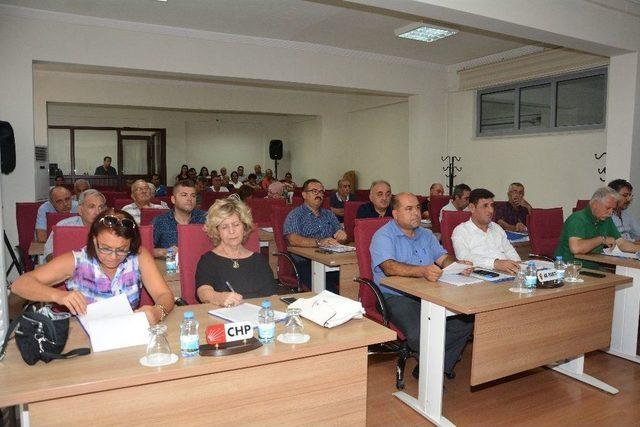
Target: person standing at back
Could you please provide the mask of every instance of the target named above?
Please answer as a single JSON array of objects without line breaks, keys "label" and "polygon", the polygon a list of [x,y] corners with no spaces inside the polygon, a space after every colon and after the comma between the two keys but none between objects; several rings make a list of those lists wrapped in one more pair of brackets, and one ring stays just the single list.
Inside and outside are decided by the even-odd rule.
[{"label": "person standing at back", "polygon": [[112,160],[113,159],[109,156],[105,156],[103,160],[103,164],[99,166],[95,169],[94,175],[100,175],[117,176],[117,172],[115,168],[111,166]]}]

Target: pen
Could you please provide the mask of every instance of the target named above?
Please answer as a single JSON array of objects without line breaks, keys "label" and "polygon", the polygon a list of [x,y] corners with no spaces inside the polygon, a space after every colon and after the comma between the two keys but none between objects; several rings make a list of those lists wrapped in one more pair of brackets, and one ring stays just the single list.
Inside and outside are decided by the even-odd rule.
[{"label": "pen", "polygon": [[227,286],[230,291],[236,293],[235,291],[229,282],[230,281],[227,281],[225,282]]}]

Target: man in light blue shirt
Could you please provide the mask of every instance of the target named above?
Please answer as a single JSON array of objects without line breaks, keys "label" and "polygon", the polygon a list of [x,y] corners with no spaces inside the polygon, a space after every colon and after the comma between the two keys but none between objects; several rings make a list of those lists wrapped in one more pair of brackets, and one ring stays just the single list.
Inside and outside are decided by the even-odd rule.
[{"label": "man in light blue shirt", "polygon": [[76,213],[78,204],[76,201],[72,200],[72,195],[70,191],[64,187],[57,186],[50,189],[49,192],[49,200],[41,205],[38,210],[37,213],[35,228],[36,238],[38,242],[45,242],[47,237],[46,231],[47,229],[46,212],[70,213]]},{"label": "man in light blue shirt", "polygon": [[[432,282],[437,281],[442,274],[442,269],[456,260],[439,243],[431,231],[420,227],[421,207],[417,197],[409,193],[401,193],[393,198],[392,205],[393,220],[383,226],[374,234],[370,248],[374,281],[378,284],[386,302],[390,319],[403,333],[407,339],[407,344],[411,350],[418,352],[420,340],[420,315],[421,305],[420,300],[412,296],[406,295],[380,284],[381,280],[388,276],[420,277]],[[453,369],[473,329],[473,320],[467,316],[454,316],[447,319],[446,332],[444,372],[450,379],[455,376]],[[417,379],[417,370],[413,374]]]},{"label": "man in light blue shirt", "polygon": [[634,242],[640,241],[640,225],[628,209],[633,199],[633,187],[629,182],[623,179],[617,179],[610,182],[608,186],[617,192],[620,196],[618,204],[611,217],[621,235],[622,238]]}]

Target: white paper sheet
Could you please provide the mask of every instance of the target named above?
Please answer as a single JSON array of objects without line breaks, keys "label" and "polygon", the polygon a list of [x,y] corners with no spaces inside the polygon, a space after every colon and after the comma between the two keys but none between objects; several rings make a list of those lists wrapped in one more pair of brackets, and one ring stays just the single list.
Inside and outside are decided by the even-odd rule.
[{"label": "white paper sheet", "polygon": [[336,245],[334,246],[324,246],[320,248],[320,249],[332,252],[337,253],[351,252],[356,250],[356,248],[352,246],[342,245]]},{"label": "white paper sheet", "polygon": [[[225,308],[214,309],[208,311],[209,314],[231,322],[241,322],[246,321],[251,323],[254,328],[258,326],[258,314],[261,308],[260,306],[248,303],[244,303],[237,306]],[[274,310],[274,315],[276,322],[286,318],[286,313],[280,311]]]},{"label": "white paper sheet", "polygon": [[623,252],[617,245],[612,248],[604,248],[603,250],[603,254],[616,257],[627,258],[635,259],[639,258],[637,253],[627,252]]},{"label": "white paper sheet", "polygon": [[273,227],[261,227],[261,231],[262,230],[266,232],[273,233]]},{"label": "white paper sheet", "polygon": [[455,262],[448,265],[448,266],[443,269],[443,275],[456,275],[463,272],[468,269],[472,268],[474,267],[470,265],[457,262]]},{"label": "white paper sheet", "polygon": [[456,274],[457,275],[443,275],[439,280],[442,282],[450,284],[457,286],[462,286],[470,284],[480,283],[484,281],[473,277]]}]

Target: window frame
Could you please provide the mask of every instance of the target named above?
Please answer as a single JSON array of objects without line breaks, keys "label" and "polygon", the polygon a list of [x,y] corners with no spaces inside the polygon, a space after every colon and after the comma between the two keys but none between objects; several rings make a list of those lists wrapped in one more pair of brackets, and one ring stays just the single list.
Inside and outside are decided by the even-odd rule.
[{"label": "window frame", "polygon": [[[591,69],[544,78],[522,81],[506,85],[497,86],[476,90],[475,111],[475,138],[481,138],[514,135],[527,135],[589,130],[597,130],[606,128],[606,122],[608,87],[608,67],[599,67]],[[557,83],[588,77],[601,75],[605,78],[604,92],[603,119],[602,124],[595,124],[568,126],[557,126]],[[520,109],[521,89],[538,86],[550,84],[551,97],[550,102],[550,127],[532,127],[520,128]],[[482,108],[482,95],[503,91],[514,90],[514,127],[510,129],[503,129],[481,132]]]}]

